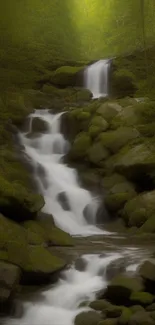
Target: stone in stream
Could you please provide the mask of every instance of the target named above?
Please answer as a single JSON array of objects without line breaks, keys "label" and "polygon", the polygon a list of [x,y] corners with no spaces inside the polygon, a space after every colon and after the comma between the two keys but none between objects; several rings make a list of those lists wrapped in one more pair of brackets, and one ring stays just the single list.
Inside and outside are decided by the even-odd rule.
[{"label": "stone in stream", "polygon": [[32,120],[31,128],[31,132],[34,133],[46,133],[48,129],[47,123],[45,121],[38,117],[34,117]]},{"label": "stone in stream", "polygon": [[111,282],[108,286],[104,294],[105,298],[111,301],[112,303],[121,304],[125,305],[129,303],[129,299],[132,293],[132,292],[136,292],[143,291],[144,288],[143,283],[141,278],[135,277],[130,278],[125,275],[119,275],[115,277],[114,277]]},{"label": "stone in stream", "polygon": [[75,269],[79,271],[84,272],[85,271],[87,266],[87,262],[86,259],[82,258],[84,257],[80,257],[76,259],[75,264]]},{"label": "stone in stream", "polygon": [[126,263],[125,258],[120,258],[116,260],[111,262],[107,267],[106,270],[105,274],[106,278],[109,281],[110,280],[117,275],[123,273],[125,270]]},{"label": "stone in stream", "polygon": [[113,319],[108,318],[110,319],[106,319],[99,322],[98,325],[117,325],[118,323],[118,319],[116,318],[117,319],[111,318]]},{"label": "stone in stream", "polygon": [[132,304],[139,304],[143,306],[146,306],[151,304],[151,302],[152,304],[154,300],[154,296],[151,294],[147,292],[133,292],[130,297],[130,300]]},{"label": "stone in stream", "polygon": [[75,319],[75,325],[98,325],[98,324],[101,320],[102,319],[101,315],[96,312],[92,311],[86,311],[88,312],[83,312],[77,315]]},{"label": "stone in stream", "polygon": [[62,192],[57,195],[57,199],[60,204],[65,211],[69,211],[71,210],[68,198],[66,193],[64,192]]}]

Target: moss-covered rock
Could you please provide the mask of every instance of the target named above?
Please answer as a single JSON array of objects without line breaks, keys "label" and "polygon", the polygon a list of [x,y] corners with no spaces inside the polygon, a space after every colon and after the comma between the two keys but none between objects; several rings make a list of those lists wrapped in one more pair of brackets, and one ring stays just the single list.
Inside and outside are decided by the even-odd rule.
[{"label": "moss-covered rock", "polygon": [[[24,281],[28,282],[35,281],[36,276],[36,282],[39,277],[41,282],[48,279],[52,273],[60,270],[65,266],[66,262],[58,257],[53,255],[44,247],[45,239],[45,227],[47,232],[53,229],[49,227],[49,222],[46,226],[40,227],[38,226],[25,228],[22,226],[0,215],[0,259],[14,264],[20,267],[24,275]],[[60,243],[58,244],[66,243],[68,239],[68,235],[62,232],[62,237],[58,230],[54,228],[53,232],[54,244]],[[47,237],[51,236],[47,234]]]},{"label": "moss-covered rock", "polygon": [[67,87],[68,86],[75,86],[76,84],[78,71],[79,72],[84,68],[82,67],[77,67],[67,66],[63,66],[57,69],[57,70],[53,72],[53,74],[51,78],[51,83],[52,83],[57,86]]},{"label": "moss-covered rock", "polygon": [[114,303],[118,304],[122,304],[125,305],[129,300],[129,298],[132,292],[141,291],[144,289],[142,281],[140,278],[130,278],[126,276],[122,275],[121,277],[120,275],[115,277],[114,277],[111,282],[108,286],[105,292],[105,296],[106,298]]},{"label": "moss-covered rock", "polygon": [[34,133],[46,133],[48,129],[47,123],[38,117],[34,117],[36,118],[33,118],[31,125],[31,132]]},{"label": "moss-covered rock", "polygon": [[[0,189],[0,202],[1,212],[5,215],[16,220],[22,221],[25,219],[30,219],[34,217],[41,209],[44,205],[44,200],[42,196],[38,194],[33,193],[27,186],[27,188],[18,182],[20,181],[15,181],[9,182],[8,180],[1,176],[0,179],[1,186]],[[13,210],[13,215],[12,213]]]},{"label": "moss-covered rock", "polygon": [[89,135],[88,134],[83,132],[83,133],[78,134],[74,141],[71,149],[70,154],[69,154],[72,159],[79,159],[85,157],[87,152],[90,147],[91,143],[91,139]]},{"label": "moss-covered rock", "polygon": [[144,306],[143,308],[141,305],[134,305],[130,307],[130,311],[131,310],[133,314],[140,311],[145,312]]},{"label": "moss-covered rock", "polygon": [[133,74],[129,70],[121,69],[116,69],[113,74],[112,77],[112,95],[118,98],[121,98],[127,96],[133,96],[135,93],[137,89],[135,82],[135,78]]},{"label": "moss-covered rock", "polygon": [[155,149],[152,143],[151,142],[143,141],[142,139],[142,143],[128,145],[123,148],[116,154],[108,159],[106,163],[106,169],[112,171],[114,170],[123,174],[129,179],[136,180],[136,181],[142,179],[140,178],[149,175],[153,180],[153,176],[151,176],[151,172],[153,172],[155,164]]},{"label": "moss-covered rock", "polygon": [[77,315],[75,319],[75,325],[98,325],[98,324],[102,318],[101,319],[101,315],[96,312],[92,311],[87,311],[89,312],[83,312]]},{"label": "moss-covered rock", "polygon": [[127,325],[131,317],[132,313],[131,309],[130,308],[126,308],[124,307],[121,315],[118,320],[118,324],[121,325]]},{"label": "moss-covered rock", "polygon": [[150,316],[147,312],[143,312],[139,311],[139,312],[134,313],[131,317],[128,323],[130,325],[153,325],[154,323],[153,319]]},{"label": "moss-covered rock", "polygon": [[139,272],[143,279],[148,280],[152,282],[155,282],[155,263],[154,263],[150,261],[145,261],[141,266]]},{"label": "moss-covered rock", "polygon": [[42,242],[46,243],[53,246],[73,246],[74,244],[73,238],[71,236],[55,226],[53,224],[50,220],[44,220],[40,221],[28,221],[23,224],[25,229],[30,231],[38,235],[42,238]]},{"label": "moss-covered rock", "polygon": [[140,228],[140,233],[155,233],[155,218],[154,214],[150,217],[149,218],[149,219],[145,221],[145,222]]},{"label": "moss-covered rock", "polygon": [[89,161],[94,164],[98,166],[99,164],[100,166],[100,162],[105,160],[109,155],[109,153],[107,149],[105,148],[104,147],[101,142],[96,142],[88,149],[87,153],[88,161]]},{"label": "moss-covered rock", "polygon": [[155,191],[150,191],[152,192],[147,192],[143,194],[137,196],[131,200],[127,202],[124,208],[122,216],[126,221],[130,227],[132,226],[141,227],[149,218],[153,217],[155,210],[154,204],[155,196]]},{"label": "moss-covered rock", "polygon": [[103,104],[102,104],[97,111],[97,113],[103,117],[107,122],[111,122],[114,117],[120,112],[122,108],[118,103],[112,102],[107,102]]},{"label": "moss-covered rock", "polygon": [[90,124],[96,126],[100,127],[101,132],[102,131],[106,131],[107,130],[109,125],[108,125],[107,121],[103,118],[104,117],[98,116],[97,115],[93,117]]},{"label": "moss-covered rock", "polygon": [[135,196],[136,196],[136,192],[133,184],[125,179],[125,177],[115,173],[108,177],[103,178],[102,184],[104,189],[105,189],[105,202],[106,206],[110,211],[114,212],[119,210],[123,207],[125,203]]},{"label": "moss-covered rock", "polygon": [[155,303],[152,303],[152,304],[146,307],[146,310],[152,312],[150,311],[155,311]]},{"label": "moss-covered rock", "polygon": [[136,129],[127,127],[121,127],[114,131],[109,131],[105,133],[101,133],[99,137],[102,144],[105,147],[111,151],[111,153],[115,153],[119,151],[122,147],[132,140],[137,138],[138,136],[139,138],[139,133]]},{"label": "moss-covered rock", "polygon": [[154,296],[151,294],[147,292],[133,292],[130,297],[130,299],[131,303],[135,304],[139,304],[143,306],[146,306],[152,303],[153,303],[154,299]]},{"label": "moss-covered rock", "polygon": [[99,299],[101,300],[96,300],[91,302],[89,305],[92,309],[99,311],[103,311],[110,306],[111,306],[110,302],[108,302],[108,301],[104,299]]}]

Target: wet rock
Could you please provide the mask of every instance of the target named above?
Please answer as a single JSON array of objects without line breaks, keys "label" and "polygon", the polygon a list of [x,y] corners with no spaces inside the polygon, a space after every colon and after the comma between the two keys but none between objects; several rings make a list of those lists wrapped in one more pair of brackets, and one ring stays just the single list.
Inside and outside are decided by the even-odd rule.
[{"label": "wet rock", "polygon": [[128,323],[130,325],[154,325],[154,321],[153,320],[147,312],[143,312],[139,311],[132,315]]},{"label": "wet rock", "polygon": [[113,318],[120,317],[122,313],[122,308],[121,306],[109,305],[104,311],[105,314],[107,318]]},{"label": "wet rock", "polygon": [[19,283],[21,272],[19,267],[15,265],[0,261],[0,303],[5,302],[7,301],[10,296],[15,290],[17,286]]},{"label": "wet rock", "polygon": [[96,312],[90,311],[86,312],[83,312],[77,315],[75,319],[75,325],[98,325],[98,324],[102,318],[101,319],[101,315]]},{"label": "wet rock", "polygon": [[38,117],[34,117],[32,120],[31,128],[31,132],[34,133],[46,133],[48,131],[48,127],[46,122]]},{"label": "wet rock", "polygon": [[109,300],[114,303],[118,304],[122,304],[124,305],[128,304],[129,300],[130,297],[132,292],[141,291],[142,291],[144,287],[141,278],[133,278],[135,277],[130,278],[124,275],[120,275],[115,277],[114,277],[111,282],[108,286],[105,292],[105,298]]},{"label": "wet rock", "polygon": [[124,258],[121,258],[115,261],[113,261],[107,266],[105,276],[106,274],[106,278],[108,281],[111,280],[111,279],[119,274],[123,273],[125,271],[126,263],[126,262]]},{"label": "wet rock", "polygon": [[57,199],[60,204],[65,211],[69,211],[71,210],[68,198],[66,193],[64,192],[62,192],[57,195]]},{"label": "wet rock", "polygon": [[75,269],[79,271],[84,272],[85,271],[87,266],[87,262],[86,259],[82,258],[84,257],[78,257],[80,258],[76,259],[75,264]]}]

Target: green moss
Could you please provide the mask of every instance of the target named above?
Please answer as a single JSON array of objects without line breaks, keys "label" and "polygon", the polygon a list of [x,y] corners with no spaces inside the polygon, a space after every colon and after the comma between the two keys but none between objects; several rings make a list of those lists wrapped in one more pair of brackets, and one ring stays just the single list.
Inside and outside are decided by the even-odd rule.
[{"label": "green moss", "polygon": [[90,303],[89,306],[93,309],[99,311],[103,311],[112,304],[109,303],[111,302],[106,301],[108,300],[100,299],[102,300],[96,300]]},{"label": "green moss", "polygon": [[103,131],[99,126],[91,125],[89,128],[88,132],[91,137],[94,138],[96,137]]},{"label": "green moss", "polygon": [[53,72],[53,75],[51,79],[51,83],[58,86],[65,86],[63,87],[70,86],[74,86],[76,83],[76,77],[77,73],[81,71],[82,69],[82,67],[80,67],[64,66],[57,69],[57,70]]},{"label": "green moss", "polygon": [[152,216],[147,220],[145,222],[140,229],[140,232],[149,233],[155,233],[155,217],[154,215]]},{"label": "green moss", "polygon": [[89,148],[91,144],[91,139],[87,133],[81,132],[83,133],[79,133],[77,137],[75,139],[73,143],[73,144],[70,155],[71,155],[72,159],[81,158],[86,156],[87,151]]},{"label": "green moss", "polygon": [[38,235],[42,238],[42,241],[48,243],[52,245],[61,246],[73,246],[74,243],[72,237],[68,234],[58,228],[53,225],[53,223],[48,220],[43,220],[45,221],[28,221],[24,223],[24,227],[34,233]]},{"label": "green moss", "polygon": [[83,312],[77,315],[75,319],[75,325],[98,325],[99,321],[101,320],[101,316],[96,312],[92,311],[86,311],[88,312]]},{"label": "green moss", "polygon": [[107,122],[111,122],[114,117],[118,114],[121,109],[121,106],[114,102],[115,103],[111,102],[108,102],[104,103],[98,108],[97,113],[103,117]]},{"label": "green moss", "polygon": [[94,117],[93,117],[91,121],[91,125],[100,127],[101,131],[106,131],[108,127],[108,124],[106,120],[100,116],[96,116]]},{"label": "green moss", "polygon": [[128,324],[129,321],[131,317],[132,313],[132,311],[128,308],[126,308],[124,307],[121,315],[119,319],[119,323],[120,325],[124,325]]},{"label": "green moss", "polygon": [[131,96],[134,95],[137,89],[135,79],[135,75],[134,77],[133,73],[126,69],[118,69],[113,73],[112,80],[112,94],[117,97],[119,98],[127,96]]},{"label": "green moss", "polygon": [[109,155],[109,153],[107,149],[103,147],[102,143],[101,142],[97,142],[95,143],[88,149],[87,154],[88,160],[93,163],[97,165],[102,161],[106,159]]},{"label": "green moss", "polygon": [[137,196],[128,202],[125,206],[123,212],[123,216],[130,226],[134,226],[141,227],[145,222],[147,220],[153,216],[154,214],[155,209],[154,204],[154,199],[155,191],[150,191],[152,192],[147,192],[143,194]]},{"label": "green moss", "polygon": [[108,149],[113,153],[117,152],[120,149],[129,142],[134,139],[138,137],[139,135],[138,131],[136,129],[124,127],[121,127],[115,131],[109,131],[105,133],[100,134],[99,138],[102,143],[102,145],[106,147]]},{"label": "green moss", "polygon": [[130,297],[130,301],[134,304],[139,304],[145,306],[153,303],[154,299],[154,296],[151,294],[147,292],[133,292]]}]

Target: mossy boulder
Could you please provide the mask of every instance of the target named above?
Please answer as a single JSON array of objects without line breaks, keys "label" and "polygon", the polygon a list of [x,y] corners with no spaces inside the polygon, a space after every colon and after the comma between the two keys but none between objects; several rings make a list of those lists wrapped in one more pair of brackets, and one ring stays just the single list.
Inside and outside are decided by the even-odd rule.
[{"label": "mossy boulder", "polygon": [[26,230],[29,230],[34,233],[38,235],[42,238],[42,242],[52,246],[73,246],[74,244],[73,238],[71,236],[55,226],[53,224],[50,220],[42,220],[40,221],[30,221],[24,222],[24,224],[23,225]]},{"label": "mossy boulder", "polygon": [[[155,149],[152,143],[151,142],[147,142],[142,140],[142,142],[128,145],[121,149],[119,152],[108,159],[105,166],[108,171],[112,171],[114,170],[123,174],[129,179],[135,180],[138,181],[143,177],[149,175],[151,179],[151,172],[153,172],[155,165]],[[152,178],[153,180],[153,175]]]},{"label": "mossy boulder", "polygon": [[132,312],[130,308],[128,308],[124,307],[121,315],[118,320],[118,324],[121,325],[127,325],[132,315]]},{"label": "mossy boulder", "polygon": [[142,233],[155,233],[155,215],[153,214],[150,218],[149,216],[149,220],[148,218],[145,222],[140,228],[139,232]]},{"label": "mossy boulder", "polygon": [[100,128],[100,131],[106,131],[108,129],[109,125],[108,123],[103,117],[99,116],[98,117],[97,115],[93,117],[90,124],[94,126],[96,126]]},{"label": "mossy boulder", "polygon": [[142,291],[144,287],[141,278],[135,278],[137,277],[130,278],[124,275],[119,275],[115,277],[114,277],[111,282],[108,286],[105,292],[105,297],[113,303],[119,304],[123,304],[124,305],[128,303],[132,292],[137,292]]},{"label": "mossy boulder", "polygon": [[108,131],[105,133],[101,133],[99,137],[102,144],[105,147],[111,151],[111,153],[115,153],[117,152],[130,141],[139,137],[139,133],[136,129],[127,127],[121,127],[114,131]]},{"label": "mossy boulder", "polygon": [[152,303],[153,303],[154,299],[154,296],[151,294],[147,292],[133,292],[130,297],[130,300],[132,304],[139,304],[143,306],[146,306]]},{"label": "mossy boulder", "polygon": [[[1,185],[0,190],[0,202],[1,212],[8,217],[12,218],[15,220],[23,221],[24,220],[33,218],[37,213],[37,212],[41,210],[44,205],[44,200],[42,196],[38,194],[33,193],[27,186],[27,188],[22,185],[19,181],[9,181],[3,177],[1,175],[0,177],[0,181]],[[12,213],[13,210],[13,215]]]},{"label": "mossy boulder", "polygon": [[110,302],[108,302],[108,301],[104,299],[99,299],[101,300],[97,300],[93,301],[89,304],[90,308],[91,308],[97,311],[103,311],[110,306],[111,306]]},{"label": "mossy boulder", "polygon": [[57,70],[53,72],[53,74],[51,78],[51,83],[57,86],[65,87],[70,86],[75,86],[76,84],[77,78],[77,74],[84,68],[82,67],[77,67],[67,66],[63,66],[57,69]]},{"label": "mossy boulder", "polygon": [[104,103],[98,108],[97,113],[98,114],[104,118],[107,122],[111,122],[114,117],[122,110],[122,108],[118,103],[114,102],[107,102],[105,103]]},{"label": "mossy boulder", "polygon": [[[45,240],[43,237],[43,233],[45,237],[44,228],[40,227],[42,232],[36,231],[37,227],[29,227],[28,229],[6,218],[1,215],[0,218],[0,259],[5,261],[16,265],[22,269],[23,279],[28,283],[32,281],[38,280],[38,283],[43,282],[48,279],[49,280],[51,274],[60,270],[66,265],[66,262],[58,257],[53,255],[44,247]],[[60,241],[59,239],[57,230],[54,229],[53,237],[55,238],[55,242],[64,242],[61,237]]]},{"label": "mossy boulder", "polygon": [[140,311],[135,313],[134,313],[129,320],[128,325],[153,325],[154,323],[153,319],[152,319],[148,313],[144,311],[145,312]]},{"label": "mossy boulder", "polygon": [[112,212],[114,212],[120,210],[125,204],[128,201],[135,196],[136,196],[136,192],[133,184],[125,179],[125,177],[115,173],[108,177],[103,178],[102,184],[105,191],[104,198],[105,196],[105,204],[108,209]]},{"label": "mossy boulder", "polygon": [[102,319],[100,314],[96,312],[92,311],[87,311],[89,312],[83,312],[77,315],[74,322],[75,324],[76,325],[98,325],[98,324],[100,321]]},{"label": "mossy boulder", "polygon": [[113,72],[112,79],[112,94],[114,97],[121,98],[127,96],[133,96],[135,93],[137,89],[134,75],[129,70],[121,69],[117,69]]},{"label": "mossy boulder", "polygon": [[141,305],[134,305],[130,307],[130,311],[131,310],[133,314],[140,311],[145,312],[144,306],[143,308]]},{"label": "mossy boulder", "polygon": [[155,212],[154,199],[155,201],[155,191],[150,191],[152,192],[148,192],[139,195],[127,202],[124,208],[122,215],[124,219],[131,228],[133,226],[140,227],[150,218],[153,217],[153,216]]},{"label": "mossy boulder", "polygon": [[105,148],[104,147],[101,142],[96,142],[87,150],[87,154],[88,160],[89,161],[94,164],[98,166],[100,166],[100,162],[104,161],[109,155],[109,151]]},{"label": "mossy boulder", "polygon": [[6,302],[9,298],[15,291],[18,285],[20,280],[21,272],[19,267],[15,265],[1,261],[0,262],[0,304]]},{"label": "mossy boulder", "polygon": [[71,150],[69,154],[72,159],[80,159],[85,157],[87,152],[91,145],[91,139],[89,135],[85,132],[83,132],[79,134],[78,135],[75,139],[72,146]]},{"label": "mossy boulder", "polygon": [[143,279],[147,281],[147,280],[152,282],[153,284],[155,281],[155,263],[151,261],[145,261],[141,266],[139,272]]}]

